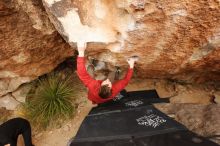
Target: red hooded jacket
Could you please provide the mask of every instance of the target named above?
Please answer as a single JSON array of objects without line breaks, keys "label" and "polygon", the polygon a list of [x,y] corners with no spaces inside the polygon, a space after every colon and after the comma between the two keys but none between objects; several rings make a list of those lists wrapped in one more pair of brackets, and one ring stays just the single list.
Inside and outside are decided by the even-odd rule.
[{"label": "red hooded jacket", "polygon": [[99,90],[101,86],[102,80],[96,80],[91,77],[87,72],[85,66],[85,61],[84,57],[78,57],[77,60],[77,73],[80,79],[88,89],[88,99],[92,101],[94,103],[92,104],[97,104],[102,103],[108,101],[112,99],[122,90],[123,90],[128,83],[132,76],[133,71],[134,70],[130,68],[127,73],[124,79],[119,80],[116,82],[112,84],[112,95],[109,97],[105,99],[101,98],[98,94],[99,94]]}]

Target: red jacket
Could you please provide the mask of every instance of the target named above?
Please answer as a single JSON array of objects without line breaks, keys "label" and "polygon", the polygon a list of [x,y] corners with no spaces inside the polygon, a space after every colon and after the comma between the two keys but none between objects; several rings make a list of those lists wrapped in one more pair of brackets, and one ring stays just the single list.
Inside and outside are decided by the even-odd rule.
[{"label": "red jacket", "polygon": [[104,81],[100,80],[96,80],[91,77],[87,72],[85,66],[85,61],[84,57],[78,57],[77,60],[77,73],[82,82],[83,82],[88,89],[88,99],[92,101],[95,104],[97,104],[105,102],[110,100],[114,98],[121,90],[125,88],[125,87],[128,83],[132,76],[133,70],[134,69],[129,69],[126,75],[123,80],[118,80],[118,81],[112,84],[112,95],[109,97],[105,99],[101,98],[98,94],[99,94],[99,90],[102,82]]}]

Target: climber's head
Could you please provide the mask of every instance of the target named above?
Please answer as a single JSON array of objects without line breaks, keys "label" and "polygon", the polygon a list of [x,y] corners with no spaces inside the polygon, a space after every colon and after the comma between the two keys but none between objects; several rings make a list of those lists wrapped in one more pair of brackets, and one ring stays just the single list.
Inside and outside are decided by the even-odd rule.
[{"label": "climber's head", "polygon": [[101,84],[101,86],[99,92],[99,96],[104,99],[109,97],[110,95],[111,97],[112,92],[111,88],[112,90],[112,84],[109,79],[104,80]]}]

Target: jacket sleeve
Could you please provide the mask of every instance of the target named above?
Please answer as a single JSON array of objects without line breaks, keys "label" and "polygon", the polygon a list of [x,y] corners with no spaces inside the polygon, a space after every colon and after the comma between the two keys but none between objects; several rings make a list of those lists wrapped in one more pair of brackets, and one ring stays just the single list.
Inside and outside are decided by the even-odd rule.
[{"label": "jacket sleeve", "polygon": [[95,80],[88,74],[86,69],[85,66],[85,58],[83,57],[77,57],[77,73],[80,79],[87,88],[89,84],[93,81]]},{"label": "jacket sleeve", "polygon": [[129,82],[131,78],[133,73],[133,69],[129,69],[125,77],[122,79],[113,84],[114,88],[113,90],[113,94],[114,96],[118,94],[118,92],[119,92],[126,87]]}]

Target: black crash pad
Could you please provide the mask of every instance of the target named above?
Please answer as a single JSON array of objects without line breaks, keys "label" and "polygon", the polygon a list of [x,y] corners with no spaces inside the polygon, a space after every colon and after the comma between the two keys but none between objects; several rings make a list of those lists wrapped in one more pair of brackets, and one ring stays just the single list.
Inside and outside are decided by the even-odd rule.
[{"label": "black crash pad", "polygon": [[123,93],[123,97],[118,100],[102,104],[97,107],[93,108],[84,120],[81,125],[79,130],[74,138],[70,142],[70,146],[177,146],[175,145],[184,146],[218,146],[218,145],[187,130],[186,127],[167,116],[163,113],[154,107],[151,103],[164,102],[168,102],[165,100],[160,100],[160,99],[155,90],[150,90],[148,91],[138,91]]},{"label": "black crash pad", "polygon": [[80,129],[75,138],[75,140],[80,141],[101,140],[105,140],[121,138],[129,138],[132,136],[148,136],[163,133],[173,132],[173,131],[185,129],[185,127],[170,118],[152,106],[147,106],[145,107],[135,108],[123,111],[117,111],[94,115],[88,115],[81,125]]},{"label": "black crash pad", "polygon": [[177,131],[175,132],[174,132],[163,134],[154,135],[150,136],[138,137],[134,137],[127,139],[115,139],[111,140],[95,141],[84,141],[78,142],[73,140],[72,142],[71,140],[70,146],[219,146],[219,145],[213,142],[195,134],[195,133],[188,131]]}]

